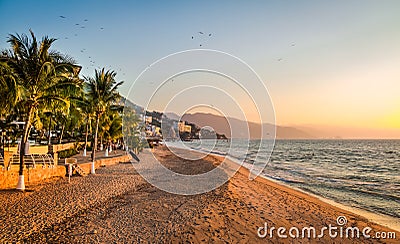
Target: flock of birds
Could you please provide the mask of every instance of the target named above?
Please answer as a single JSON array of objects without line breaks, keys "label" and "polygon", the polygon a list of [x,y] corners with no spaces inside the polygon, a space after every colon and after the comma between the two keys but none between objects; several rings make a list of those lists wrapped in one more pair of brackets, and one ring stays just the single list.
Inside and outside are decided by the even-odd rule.
[{"label": "flock of birds", "polygon": [[[83,22],[79,23],[75,23],[74,26],[77,28],[81,29],[81,30],[86,28],[86,25],[84,25],[90,21],[88,19],[84,19]],[[96,64],[96,63],[92,58],[92,56],[88,56],[89,61],[90,65],[90,66],[95,67]],[[85,53],[87,51],[86,48],[84,48],[80,50],[81,53]],[[59,18],[63,19],[67,19],[67,17],[63,15],[60,15]],[[102,31],[104,30],[104,27],[99,27],[99,30]],[[76,33],[75,32],[74,37],[76,37],[79,35]],[[69,37],[67,36],[63,38],[65,39],[69,39]],[[96,67],[96,68],[100,69],[100,67]],[[112,67],[110,66],[109,66],[110,68]],[[86,68],[89,69],[89,67]],[[121,71],[121,69],[118,70]],[[122,74],[125,75],[125,73]]]},{"label": "flock of birds", "polygon": [[[212,33],[208,33],[208,34],[202,31],[198,31],[197,33],[197,37],[196,35],[192,35],[191,38],[193,40],[197,39],[200,40],[199,46],[202,47],[205,45],[203,44],[209,40],[207,39],[212,37]],[[84,18],[83,23],[76,23],[74,24],[77,28],[84,29],[86,28],[85,23],[86,23],[90,20]],[[96,63],[92,58],[91,56],[88,56],[89,62],[91,64],[89,65],[94,67],[96,64]],[[63,19],[67,19],[67,17],[63,15],[60,15],[59,18]],[[86,51],[86,49],[84,48],[80,50],[81,53],[85,53]],[[104,27],[99,27],[99,30],[102,31],[104,30]],[[278,58],[277,61],[279,62],[283,60],[283,58]],[[294,43],[290,45],[293,47],[296,45]],[[75,33],[74,35],[75,37],[79,35]],[[65,37],[65,39],[69,39],[69,37]],[[96,67],[99,69],[100,69],[100,67]],[[109,66],[110,68],[112,67],[110,66]],[[89,67],[86,68],[89,69]],[[121,71],[121,69],[118,70]],[[122,74],[125,75],[125,73]]]},{"label": "flock of birds", "polygon": [[[205,35],[204,32],[199,31],[198,34],[199,35],[204,36]],[[208,35],[209,39],[212,35],[210,32]],[[193,35],[191,38],[192,40],[196,38],[194,36]],[[204,45],[201,43],[198,45],[201,47]]]},{"label": "flock of birds", "polygon": [[[205,35],[205,33],[201,31],[199,31],[198,34],[200,36],[207,36],[209,39],[212,35],[212,33],[210,33],[207,35]],[[277,61],[279,62],[283,60],[283,58],[278,58]],[[293,47],[297,44],[293,43],[292,42],[291,47]],[[195,38],[195,36],[191,36],[191,39],[194,40]],[[204,45],[201,43],[198,45],[201,47]]]}]

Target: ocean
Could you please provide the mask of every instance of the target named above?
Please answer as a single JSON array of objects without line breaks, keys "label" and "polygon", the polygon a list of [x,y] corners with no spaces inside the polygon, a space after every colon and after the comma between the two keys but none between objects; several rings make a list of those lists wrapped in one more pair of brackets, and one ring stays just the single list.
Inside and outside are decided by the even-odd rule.
[{"label": "ocean", "polygon": [[[276,140],[274,148],[269,161],[262,173],[266,178],[271,178],[342,204],[388,215],[393,217],[400,218],[400,140]],[[188,147],[197,150],[223,155],[228,155],[232,158],[240,161],[244,160],[244,166],[253,164],[258,165],[265,165],[269,149],[261,147],[259,152],[260,140],[241,140],[234,141],[234,150],[229,150],[232,141],[216,140],[194,140],[184,144]]]}]

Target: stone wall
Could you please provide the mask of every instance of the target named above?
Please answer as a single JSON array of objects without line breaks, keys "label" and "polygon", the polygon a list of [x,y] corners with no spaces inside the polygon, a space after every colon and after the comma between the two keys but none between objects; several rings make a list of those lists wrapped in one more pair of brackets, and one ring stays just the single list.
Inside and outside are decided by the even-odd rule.
[{"label": "stone wall", "polygon": [[[25,185],[28,186],[32,184],[36,184],[46,179],[54,177],[64,177],[66,172],[65,166],[57,166],[50,168],[47,167],[43,168],[42,165],[38,165],[33,169],[25,169],[24,172],[25,181]],[[19,167],[18,165],[12,165],[10,170],[0,170],[0,189],[6,189],[13,188],[15,189],[18,181],[18,177]]]},{"label": "stone wall", "polygon": [[[36,184],[47,179],[54,177],[65,177],[66,173],[66,169],[64,165],[57,165],[52,168],[43,168],[42,165],[38,165],[33,169],[24,169],[25,182],[25,186],[29,187],[29,185]],[[18,177],[19,165],[11,165],[10,170],[0,169],[0,189],[15,189],[18,181]],[[118,157],[98,159],[95,163],[95,168],[98,168],[102,166],[117,164],[121,162],[128,162],[130,159],[130,155],[124,155]],[[91,163],[84,163],[79,165],[86,173],[90,174]]]},{"label": "stone wall", "polygon": [[[127,162],[131,159],[130,155],[125,155],[121,156],[112,158],[108,158],[100,159],[95,161],[95,167],[96,169],[102,166],[117,164],[121,162]],[[87,163],[79,164],[79,165],[88,175],[90,172],[91,166],[91,162]]]},{"label": "stone wall", "polygon": [[[29,151],[30,154],[47,154],[49,150],[48,149],[48,145],[38,146],[32,146],[34,145],[30,146]],[[73,148],[75,144],[74,142],[70,142],[72,143],[58,144],[53,144],[52,147],[53,147],[52,150],[54,152],[58,152],[66,149]],[[9,151],[13,153],[11,154],[16,154],[18,150],[19,149],[15,146],[16,147],[11,147],[8,149],[7,145],[5,148],[5,151]],[[78,143],[82,145],[85,143],[83,142]]]}]

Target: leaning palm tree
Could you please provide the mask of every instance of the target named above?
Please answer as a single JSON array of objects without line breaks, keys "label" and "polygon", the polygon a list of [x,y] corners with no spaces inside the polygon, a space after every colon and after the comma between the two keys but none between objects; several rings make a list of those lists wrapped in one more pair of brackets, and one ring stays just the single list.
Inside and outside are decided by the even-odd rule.
[{"label": "leaning palm tree", "polygon": [[87,97],[94,109],[95,116],[96,122],[94,138],[94,144],[92,147],[92,158],[91,173],[95,175],[95,161],[100,120],[103,115],[108,109],[112,109],[120,99],[120,95],[118,91],[118,87],[124,82],[121,81],[116,83],[115,79],[116,73],[113,71],[105,71],[104,68],[100,70],[95,70],[95,74],[94,78],[90,77],[85,77],[86,81],[85,86],[86,84],[85,90],[87,94]]},{"label": "leaning palm tree", "polygon": [[24,160],[25,146],[28,140],[33,120],[39,109],[45,107],[55,101],[68,105],[69,101],[68,92],[75,89],[79,89],[82,82],[78,77],[81,67],[74,65],[74,60],[56,51],[49,50],[56,39],[45,36],[39,43],[33,33],[30,29],[30,36],[23,34],[9,35],[8,42],[12,47],[3,53],[2,57],[13,71],[16,80],[19,97],[17,102],[23,107],[24,115],[23,113],[24,126],[23,135],[21,140],[19,174],[17,189],[21,190],[25,190],[24,177]]}]

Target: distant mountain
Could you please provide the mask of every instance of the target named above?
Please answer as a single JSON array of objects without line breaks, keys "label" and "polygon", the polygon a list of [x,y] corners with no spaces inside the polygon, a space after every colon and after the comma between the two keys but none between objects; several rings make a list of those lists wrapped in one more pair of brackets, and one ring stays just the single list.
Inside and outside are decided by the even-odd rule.
[{"label": "distant mountain", "polygon": [[[237,137],[247,138],[247,133],[242,129],[249,127],[250,139],[256,139],[260,138],[261,125],[257,123],[244,121],[234,118],[229,118],[230,126],[227,119],[221,116],[208,113],[204,113],[184,114],[181,119],[180,116],[172,112],[166,112],[165,115],[170,119],[187,121],[195,124],[200,127],[209,126],[213,128],[216,133],[223,134],[228,137],[231,137],[231,129],[236,132],[233,134]],[[300,128],[284,126],[276,126],[276,139],[312,139],[317,138],[312,130]],[[141,113],[143,111],[143,107],[136,105],[128,99],[123,99],[124,105],[135,109],[137,113]],[[266,129],[263,133],[263,138],[270,137],[273,132],[273,124],[264,124]]]},{"label": "distant mountain", "polygon": [[[239,134],[236,130],[235,133],[236,137],[247,137],[247,133],[240,131],[248,126],[251,139],[256,139],[260,138],[261,125],[257,123],[250,122],[246,122],[235,118],[229,118],[230,125],[228,124],[228,120],[224,117],[208,113],[196,113],[194,114],[186,114],[182,116],[182,120],[190,122],[195,124],[201,127],[208,126],[212,127],[217,133],[224,134],[228,137],[231,137],[231,133],[230,128],[238,130]],[[276,139],[311,139],[316,137],[304,131],[297,128],[292,127],[276,126]],[[273,124],[264,124],[267,131],[263,131],[263,137],[266,138],[273,133]]]}]

